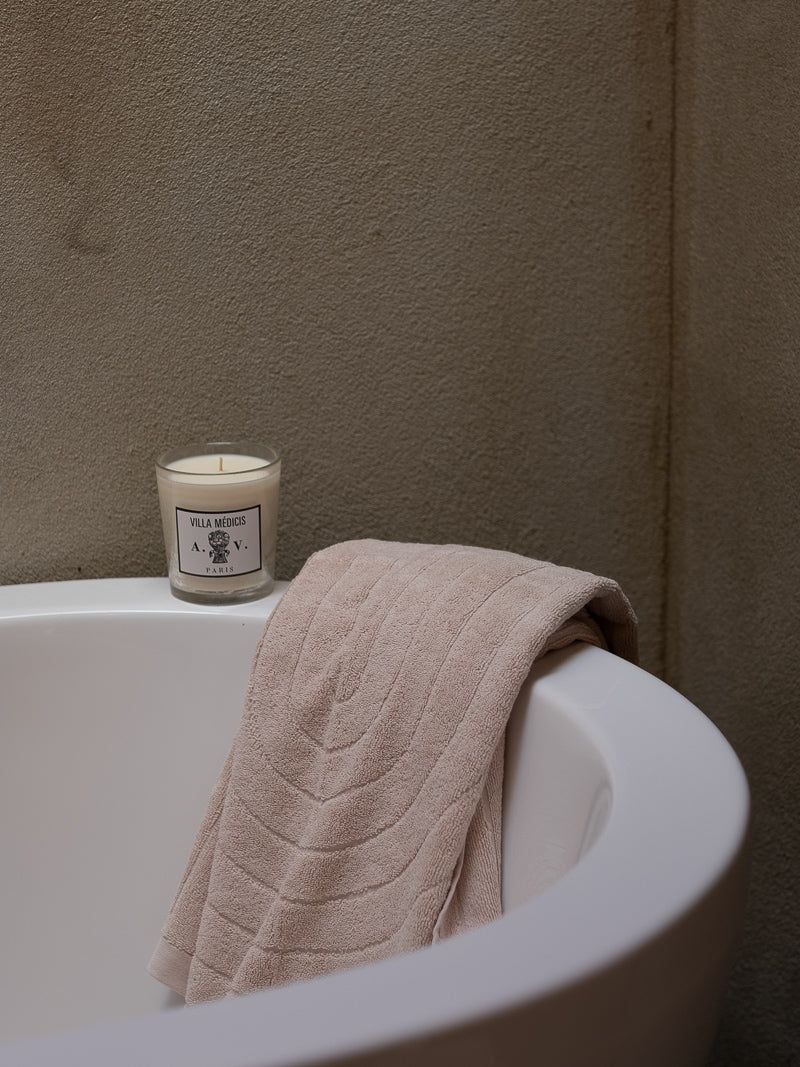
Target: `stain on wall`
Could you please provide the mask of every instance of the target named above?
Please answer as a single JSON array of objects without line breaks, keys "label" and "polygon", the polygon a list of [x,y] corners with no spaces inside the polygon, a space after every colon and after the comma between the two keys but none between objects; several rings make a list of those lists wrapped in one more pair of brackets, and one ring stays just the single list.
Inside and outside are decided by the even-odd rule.
[{"label": "stain on wall", "polygon": [[334,10],[317,0],[260,4],[136,2],[119,7],[47,1],[16,6],[12,26],[0,43],[4,152],[0,186],[7,235],[0,270],[4,380],[0,398],[1,582],[164,573],[152,462],[160,448],[198,438],[242,435],[269,440],[285,452],[278,570],[290,577],[312,550],[353,535],[494,545],[611,574],[621,580],[641,611],[647,664],[660,666],[669,280],[670,26],[666,2],[579,5],[480,0],[470,5],[342,2]]},{"label": "stain on wall", "polygon": [[678,36],[677,302],[673,421],[667,676],[669,681],[702,707],[733,743],[747,771],[753,795],[753,859],[749,916],[714,1060],[716,1067],[773,1067],[800,1063],[800,910],[796,885],[800,859],[800,716],[797,691],[800,567],[797,536],[800,529],[800,273],[800,196],[797,150],[800,121],[800,7],[786,0],[767,5],[705,0],[682,10]]}]

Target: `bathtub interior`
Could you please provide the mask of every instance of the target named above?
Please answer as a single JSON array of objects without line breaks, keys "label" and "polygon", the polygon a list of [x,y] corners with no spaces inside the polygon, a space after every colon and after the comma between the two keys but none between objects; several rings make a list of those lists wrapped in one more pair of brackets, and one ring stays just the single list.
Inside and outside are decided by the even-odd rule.
[{"label": "bathtub interior", "polygon": [[[239,719],[252,655],[264,621],[256,613],[138,612],[39,615],[0,621],[0,854],[3,858],[3,907],[0,911],[0,1039],[28,1036],[164,1009],[176,1000],[144,970],[217,774]],[[574,865],[600,832],[610,805],[610,778],[603,756],[553,695],[532,702],[530,682],[519,697],[508,736],[504,826],[504,907],[510,910],[546,889]]]}]

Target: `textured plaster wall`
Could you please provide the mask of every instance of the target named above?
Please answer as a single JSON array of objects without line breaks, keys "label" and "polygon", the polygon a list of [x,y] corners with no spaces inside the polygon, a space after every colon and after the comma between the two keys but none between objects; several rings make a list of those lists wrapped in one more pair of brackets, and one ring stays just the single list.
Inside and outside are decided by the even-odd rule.
[{"label": "textured plaster wall", "polygon": [[754,803],[752,890],[748,928],[731,989],[715,1062],[718,1067],[788,1067],[800,1063],[800,907],[797,888],[800,863],[800,717],[798,713],[798,638],[800,634],[800,486],[800,184],[798,180],[798,131],[800,127],[800,7],[792,0],[758,4],[727,0],[703,0],[683,8],[679,25],[676,346],[674,375],[668,655],[668,679],[710,714],[736,747],[750,778]]},{"label": "textured plaster wall", "polygon": [[9,3],[0,48],[3,224],[0,416],[0,582],[163,572],[152,460],[163,446],[205,436],[247,435],[275,442],[286,454],[278,571],[289,577],[314,548],[352,535],[475,542],[553,558],[620,577],[641,611],[647,663],[658,667],[660,650],[669,308],[670,4],[657,0],[566,5],[559,1],[476,0],[470,4],[299,0],[264,3]]}]

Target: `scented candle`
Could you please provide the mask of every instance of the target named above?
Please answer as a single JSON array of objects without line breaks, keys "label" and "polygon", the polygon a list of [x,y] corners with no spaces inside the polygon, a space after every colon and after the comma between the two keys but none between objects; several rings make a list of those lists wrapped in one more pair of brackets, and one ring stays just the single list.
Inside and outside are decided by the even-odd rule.
[{"label": "scented candle", "polygon": [[167,451],[157,460],[156,471],[170,583],[173,594],[182,599],[207,603],[234,603],[267,595],[274,581],[280,458],[274,448],[248,441],[198,444]]}]

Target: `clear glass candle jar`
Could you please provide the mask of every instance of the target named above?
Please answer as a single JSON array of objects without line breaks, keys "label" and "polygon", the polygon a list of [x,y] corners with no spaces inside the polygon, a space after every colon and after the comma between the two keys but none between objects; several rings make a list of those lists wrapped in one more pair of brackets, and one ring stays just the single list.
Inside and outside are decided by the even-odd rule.
[{"label": "clear glass candle jar", "polygon": [[277,451],[269,446],[248,441],[202,443],[166,451],[155,463],[171,591],[178,598],[201,603],[233,603],[265,596],[274,583],[280,460]]}]

